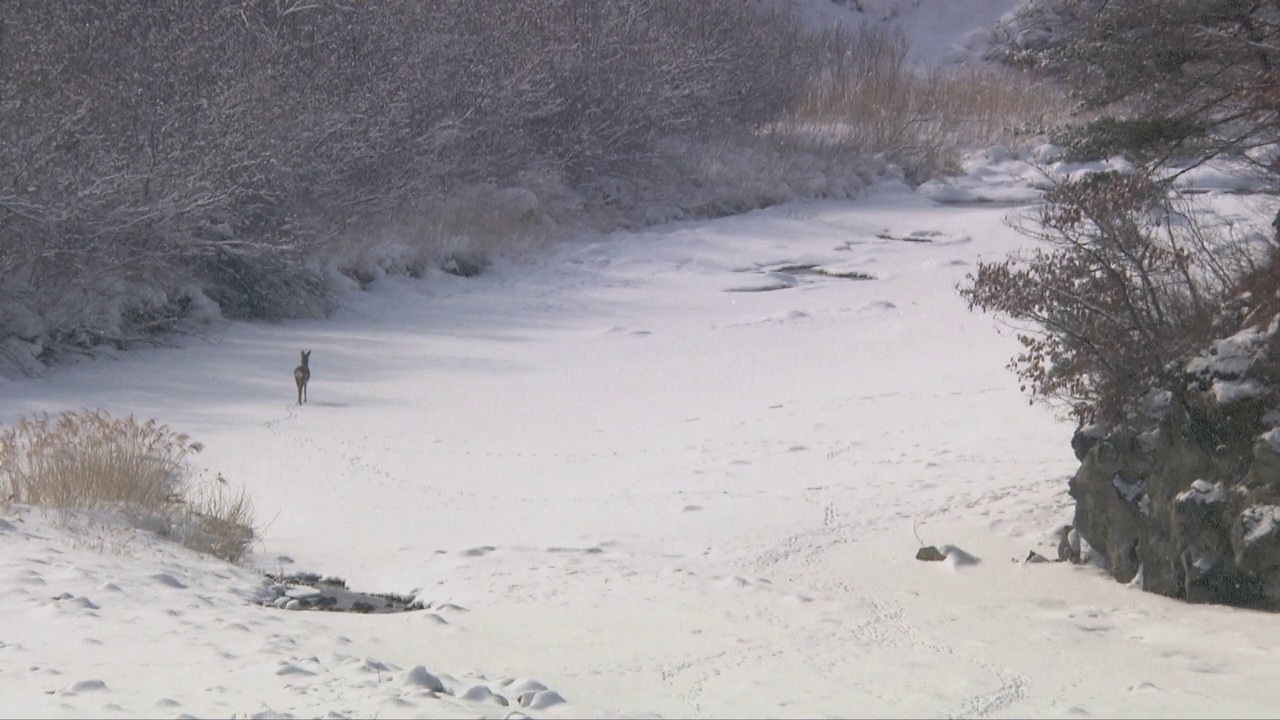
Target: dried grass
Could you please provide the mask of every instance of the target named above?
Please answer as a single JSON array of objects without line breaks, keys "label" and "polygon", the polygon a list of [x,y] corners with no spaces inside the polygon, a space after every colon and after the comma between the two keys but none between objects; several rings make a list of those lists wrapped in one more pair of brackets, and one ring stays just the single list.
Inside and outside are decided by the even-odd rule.
[{"label": "dried grass", "polygon": [[119,515],[138,527],[180,540],[185,546],[234,562],[243,558],[255,536],[252,506],[243,492],[232,492],[219,476],[219,484],[190,482],[187,459],[202,449],[201,444],[153,419],[139,423],[134,417],[116,418],[104,411],[85,409],[50,418],[47,414],[21,418],[12,426],[0,428],[0,484],[7,502],[46,508],[68,513],[107,512]]},{"label": "dried grass", "polygon": [[1042,131],[1068,116],[1070,106],[1062,91],[1026,72],[980,67],[917,69],[907,61],[907,44],[903,36],[876,29],[865,29],[857,33],[832,33],[828,38],[827,68],[782,126],[807,133],[819,132],[842,144],[866,152],[887,154],[902,164],[910,177],[919,180],[954,169],[961,150],[1011,141],[1020,134]]},{"label": "dried grass", "polygon": [[251,501],[243,489],[233,489],[220,474],[216,481],[192,487],[187,491],[182,521],[179,526],[182,534],[181,541],[186,547],[234,562],[238,561],[246,555],[255,537],[256,518]]}]

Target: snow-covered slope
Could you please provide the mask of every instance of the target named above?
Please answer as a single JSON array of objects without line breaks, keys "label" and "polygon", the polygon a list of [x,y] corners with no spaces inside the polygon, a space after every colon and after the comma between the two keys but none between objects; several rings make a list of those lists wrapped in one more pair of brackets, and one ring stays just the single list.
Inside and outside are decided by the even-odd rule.
[{"label": "snow-covered slope", "polygon": [[[1052,556],[1053,529],[1069,519],[1070,427],[1026,402],[1004,365],[1017,344],[987,317],[968,313],[953,287],[980,257],[998,257],[1025,242],[1002,224],[1008,208],[938,205],[900,186],[884,186],[859,201],[790,206],[712,222],[672,225],[561,248],[535,263],[499,266],[481,277],[381,282],[333,321],[230,326],[207,343],[57,370],[41,380],[4,383],[1,421],[31,411],[93,406],[159,418],[207,443],[199,463],[249,488],[268,527],[252,562],[263,573],[307,571],[342,576],[356,589],[413,594],[430,609],[390,616],[293,612],[258,606],[271,581],[102,522],[71,531],[36,511],[9,508],[0,533],[0,715],[503,716],[507,715],[824,716],[1231,716],[1273,714],[1269,670],[1280,658],[1280,629],[1247,612],[1185,605],[1116,585],[1092,567],[1019,562],[1033,549]],[[291,370],[301,348],[313,349],[310,404],[294,406]],[[916,562],[917,534],[927,543],[954,546],[947,563]]]}]

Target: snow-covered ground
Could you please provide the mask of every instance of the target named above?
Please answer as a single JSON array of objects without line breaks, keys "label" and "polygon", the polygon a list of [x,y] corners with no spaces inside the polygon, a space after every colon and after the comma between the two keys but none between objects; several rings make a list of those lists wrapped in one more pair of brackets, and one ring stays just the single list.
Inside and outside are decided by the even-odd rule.
[{"label": "snow-covered ground", "polygon": [[[1070,519],[1071,425],[1028,403],[1005,364],[1019,346],[992,318],[968,312],[954,287],[981,258],[997,258],[1026,243],[1003,223],[1016,204],[1033,202],[1044,179],[1015,153],[997,148],[965,159],[962,176],[918,189],[883,184],[859,200],[803,204],[579,242],[469,279],[381,280],[329,321],[228,325],[179,349],[146,351],[54,370],[40,380],[0,381],[0,423],[28,413],[88,407],[158,419],[206,444],[197,466],[247,488],[266,527],[248,567],[225,565],[105,518],[61,518],[30,508],[0,506],[0,716],[504,717],[509,716],[1275,716],[1271,670],[1280,659],[1280,626],[1259,613],[1183,604],[1117,585],[1091,566],[1021,563],[1031,549],[1053,558],[1056,529]],[[814,24],[870,22],[903,30],[919,63],[967,62],[982,55],[994,24],[1017,0],[776,0],[798,5]],[[275,595],[269,575],[299,572],[341,576],[356,590],[415,595],[426,611],[372,615],[287,611],[259,605]],[[1213,166],[1182,181],[1212,194],[1242,188],[1234,174]],[[292,369],[302,348],[313,350],[309,405],[293,405]],[[916,562],[917,536],[950,552],[945,563]],[[1255,214],[1246,197],[1219,203],[1238,216]]]},{"label": "snow-covered ground", "polygon": [[[799,204],[715,221],[677,224],[575,244],[470,279],[382,280],[331,321],[228,325],[205,342],[57,369],[42,379],[0,382],[0,423],[22,414],[88,406],[158,418],[206,443],[198,465],[247,487],[268,526],[248,569],[227,566],[102,519],[67,524],[33,509],[0,510],[0,715],[534,716],[1267,716],[1277,712],[1270,674],[1280,658],[1280,625],[1257,613],[1183,604],[1117,585],[1091,566],[1021,563],[1031,549],[1053,557],[1054,529],[1070,520],[1071,426],[1028,404],[1005,365],[1018,344],[989,317],[968,313],[954,286],[979,259],[999,257],[1026,242],[1004,224],[1009,204],[941,204],[899,185],[883,185],[857,201]],[[354,589],[415,595],[426,611],[380,615],[295,612],[261,607],[273,574],[303,571],[342,576]],[[309,405],[295,406],[291,372],[301,349],[313,349]],[[953,545],[947,563],[916,562],[917,534],[928,544]]]}]

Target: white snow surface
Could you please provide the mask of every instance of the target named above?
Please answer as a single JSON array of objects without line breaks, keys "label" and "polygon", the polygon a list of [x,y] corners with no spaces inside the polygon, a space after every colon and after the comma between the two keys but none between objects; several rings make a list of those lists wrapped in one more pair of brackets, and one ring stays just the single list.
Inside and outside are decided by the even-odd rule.
[{"label": "white snow surface", "polygon": [[1193,502],[1201,504],[1211,504],[1227,502],[1228,497],[1228,491],[1222,482],[1211,483],[1202,479],[1196,479],[1192,484],[1190,489],[1177,494],[1176,498],[1177,502]]},{"label": "white snow surface", "polygon": [[1278,454],[1280,454],[1280,428],[1274,428],[1261,435],[1260,439],[1268,444],[1271,449]]},{"label": "white snow surface", "polygon": [[1280,506],[1268,505],[1259,505],[1248,508],[1241,513],[1240,520],[1243,527],[1243,541],[1246,546],[1251,545],[1277,532],[1280,528]]},{"label": "white snow surface", "polygon": [[[1003,223],[1008,207],[942,204],[889,184],[859,200],[812,203],[583,241],[467,279],[380,280],[329,321],[225,325],[207,340],[56,369],[41,379],[0,383],[0,419],[88,406],[159,419],[205,443],[198,466],[248,488],[267,527],[248,567],[231,567],[97,517],[73,523],[28,507],[0,509],[0,716],[552,716],[1105,716],[1263,716],[1276,712],[1270,671],[1280,660],[1280,626],[1255,613],[1180,603],[1119,585],[1091,565],[1019,563],[1031,549],[1055,557],[1056,530],[1071,518],[1072,426],[1027,403],[1005,365],[1019,344],[990,317],[968,312],[954,287],[980,258],[998,258],[1027,242]],[[275,572],[341,575],[354,590],[414,595],[430,609],[402,614],[357,615],[271,609],[257,604]],[[312,349],[310,403],[296,406],[291,373],[300,349]],[[917,535],[946,549],[946,563],[916,562]]]},{"label": "white snow surface", "polygon": [[1247,379],[1242,381],[1214,380],[1210,390],[1217,404],[1227,404],[1264,395],[1267,391],[1266,387],[1254,379]]},{"label": "white snow surface", "polygon": [[1261,331],[1251,328],[1246,328],[1229,337],[1214,341],[1209,350],[1188,362],[1185,367],[1189,373],[1216,377],[1237,378],[1247,372],[1255,361],[1264,343],[1270,335],[1272,331]]}]

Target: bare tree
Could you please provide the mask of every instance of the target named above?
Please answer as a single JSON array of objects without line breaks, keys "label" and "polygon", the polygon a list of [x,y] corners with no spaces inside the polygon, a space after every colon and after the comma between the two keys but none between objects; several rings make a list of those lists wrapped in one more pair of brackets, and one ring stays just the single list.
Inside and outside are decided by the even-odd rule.
[{"label": "bare tree", "polygon": [[0,338],[19,337],[47,349],[129,341],[172,329],[197,292],[214,300],[227,315],[271,319],[325,312],[332,304],[320,272],[329,241],[418,213],[427,204],[471,183],[497,182],[532,169],[550,173],[587,195],[602,176],[642,177],[646,163],[659,162],[661,140],[761,124],[791,102],[818,65],[796,22],[737,0],[369,0],[355,4],[333,0],[7,0],[0,6]]}]

